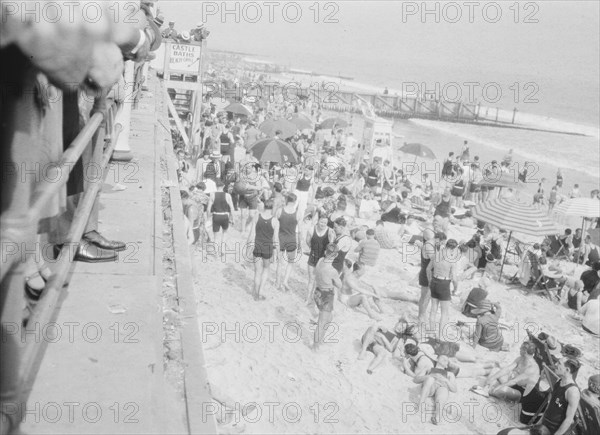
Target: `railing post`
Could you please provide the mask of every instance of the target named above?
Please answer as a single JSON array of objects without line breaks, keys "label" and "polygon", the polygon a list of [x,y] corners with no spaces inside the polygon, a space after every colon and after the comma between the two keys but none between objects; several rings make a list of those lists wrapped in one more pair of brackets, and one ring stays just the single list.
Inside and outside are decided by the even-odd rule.
[{"label": "railing post", "polygon": [[[116,143],[113,155],[113,160],[120,161],[130,161],[133,157],[129,144],[130,122],[132,106],[135,96],[126,94],[123,101],[123,106],[121,110],[118,114],[115,123],[120,123],[123,127],[122,133],[119,136]],[[124,81],[125,79],[125,89],[132,89],[131,93],[135,92],[134,73],[134,61],[127,61],[125,64]]]}]

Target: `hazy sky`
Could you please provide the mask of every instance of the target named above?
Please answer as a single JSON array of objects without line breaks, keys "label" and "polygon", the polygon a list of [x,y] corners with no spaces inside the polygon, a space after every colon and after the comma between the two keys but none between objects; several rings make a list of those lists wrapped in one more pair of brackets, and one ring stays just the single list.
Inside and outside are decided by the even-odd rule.
[{"label": "hazy sky", "polygon": [[[229,10],[239,9],[239,14],[223,15],[222,2],[164,1],[158,2],[166,21],[175,20],[179,31],[188,30],[203,20],[211,31],[208,48],[253,53],[262,58],[322,73],[351,76],[378,86],[392,86],[399,81],[470,81],[502,83],[506,94],[511,83],[534,81],[539,84],[540,104],[532,111],[575,120],[585,118],[586,123],[598,124],[600,83],[600,1],[477,2],[470,10],[466,1],[450,2],[427,2],[427,9],[439,8],[439,23],[435,14],[422,15],[421,2],[392,1],[304,2],[275,1],[273,23],[269,22],[268,2],[225,2]],[[298,9],[301,14],[300,19],[293,24]],[[255,19],[258,9],[262,15]],[[513,102],[501,101],[503,106]],[[532,107],[519,107],[527,111]]]},{"label": "hazy sky", "polygon": [[[337,56],[363,52],[371,47],[390,49],[390,55],[406,57],[409,61],[417,56],[419,63],[439,63],[468,62],[485,69],[489,65],[496,66],[504,61],[511,70],[522,68],[529,71],[532,66],[542,69],[548,68],[570,72],[573,64],[581,65],[581,73],[599,76],[599,1],[551,1],[520,3],[516,24],[516,10],[512,1],[498,1],[502,15],[496,23],[492,23],[497,10],[491,2],[478,2],[473,8],[473,23],[469,22],[469,9],[464,2],[454,2],[460,9],[437,2],[429,2],[427,7],[434,8],[439,4],[441,22],[436,24],[433,13],[422,18],[419,2],[381,1],[320,2],[319,7],[314,7],[315,2],[296,2],[302,15],[298,22],[293,23],[296,10],[292,2],[280,1],[273,8],[273,23],[269,22],[267,2],[225,2],[232,11],[237,3],[240,11],[238,24],[234,14],[223,16],[222,2],[160,1],[159,5],[167,19],[176,19],[178,31],[187,30],[203,19],[211,30],[210,48],[236,50],[276,56],[298,57],[317,52],[322,56],[330,53],[334,61]],[[259,8],[262,14],[257,23],[249,23],[246,19],[254,19]],[[457,23],[449,23],[443,19],[454,20],[459,9],[462,15]],[[338,23],[325,23],[327,15]],[[314,23],[319,8],[318,22]],[[282,15],[286,6],[287,16]],[[538,23],[525,23],[534,20]]]}]

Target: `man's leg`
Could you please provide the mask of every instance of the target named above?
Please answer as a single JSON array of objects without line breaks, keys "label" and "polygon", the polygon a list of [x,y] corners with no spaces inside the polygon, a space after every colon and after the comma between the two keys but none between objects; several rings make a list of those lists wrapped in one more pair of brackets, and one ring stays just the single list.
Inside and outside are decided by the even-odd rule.
[{"label": "man's leg", "polygon": [[383,362],[385,359],[386,354],[387,350],[382,346],[378,344],[375,344],[373,348],[374,353],[375,357],[371,362],[367,370],[367,374],[372,374],[376,368],[380,366]]},{"label": "man's leg", "polygon": [[447,387],[439,385],[437,388],[434,395],[435,411],[434,417],[432,419],[432,423],[439,425],[443,423],[445,418],[444,413],[444,409],[448,399],[449,395],[449,391]]},{"label": "man's leg", "polygon": [[379,327],[375,325],[368,328],[368,329],[363,336],[361,341],[362,345],[362,347],[358,357],[359,360],[363,359],[366,354],[368,346],[375,341],[375,335]]},{"label": "man's leg", "polygon": [[324,340],[325,333],[327,325],[331,322],[332,317],[332,313],[328,311],[324,311],[320,310],[319,315],[317,327],[315,331],[315,339],[314,350],[316,351]]},{"label": "man's leg", "polygon": [[262,273],[263,263],[261,258],[256,258],[255,256],[254,261],[254,277],[253,296],[255,300],[258,300],[260,290],[260,286],[262,277]]},{"label": "man's leg", "polygon": [[421,293],[419,301],[418,320],[421,325],[426,322],[427,313],[427,309],[430,303],[431,299],[431,294],[429,286],[421,286]]},{"label": "man's leg", "polygon": [[519,402],[521,398],[521,393],[513,388],[502,386],[490,389],[489,394],[494,397],[507,401]]},{"label": "man's leg", "polygon": [[[270,270],[270,266],[272,258],[268,258],[270,259],[263,259],[261,260],[262,264],[262,273],[259,290],[259,293],[265,289],[267,282],[269,278]],[[260,294],[258,297],[260,298]]]}]

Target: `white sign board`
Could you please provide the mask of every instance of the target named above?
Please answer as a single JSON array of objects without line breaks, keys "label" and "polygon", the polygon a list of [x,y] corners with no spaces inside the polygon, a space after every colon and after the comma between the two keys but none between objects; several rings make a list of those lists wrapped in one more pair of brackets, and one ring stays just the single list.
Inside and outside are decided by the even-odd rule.
[{"label": "white sign board", "polygon": [[201,46],[199,45],[171,43],[168,51],[169,55],[169,72],[194,73],[198,74],[200,67]]}]

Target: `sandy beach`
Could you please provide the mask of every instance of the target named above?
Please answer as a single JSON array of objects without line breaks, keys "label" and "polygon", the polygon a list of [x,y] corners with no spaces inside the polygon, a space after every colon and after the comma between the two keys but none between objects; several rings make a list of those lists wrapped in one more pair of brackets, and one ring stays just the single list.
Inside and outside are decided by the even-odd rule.
[{"label": "sandy beach", "polygon": [[[458,393],[451,394],[446,425],[436,427],[430,423],[431,414],[415,412],[413,404],[418,398],[419,386],[399,370],[399,362],[389,359],[372,375],[365,373],[372,354],[364,360],[357,360],[360,338],[367,328],[376,323],[363,312],[349,309],[336,300],[333,315],[334,327],[328,331],[327,343],[315,354],[309,347],[312,342],[317,311],[304,305],[306,290],[306,255],[294,266],[290,292],[280,292],[271,284],[265,293],[266,301],[255,302],[251,296],[253,272],[250,252],[244,254],[245,239],[235,228],[227,234],[228,253],[221,258],[198,251],[194,252],[195,281],[207,369],[213,397],[228,407],[214,407],[221,433],[494,433],[517,422],[518,406],[478,396],[467,390],[482,379],[458,378]],[[598,370],[599,342],[583,331],[568,309],[538,296],[526,296],[516,289],[510,290],[503,284],[494,283],[490,289],[490,299],[501,303],[505,313],[501,321],[510,327],[503,334],[510,346],[510,353],[494,353],[478,347],[478,357],[503,364],[514,359],[529,327],[534,333],[545,331],[564,343],[571,343],[583,350],[583,365],[578,377],[581,387],[588,376]],[[404,256],[394,250],[382,250],[370,282],[378,288],[403,291],[418,298],[418,254]],[[417,304],[385,300],[385,314],[381,324],[391,328],[402,314],[414,320],[417,313]],[[454,297],[450,316],[451,320],[473,321],[458,313],[462,297]],[[460,292],[463,299],[476,282],[472,280],[461,282]],[[456,237],[463,231],[452,227],[449,236]],[[516,266],[507,266],[507,274],[516,271]]]}]

